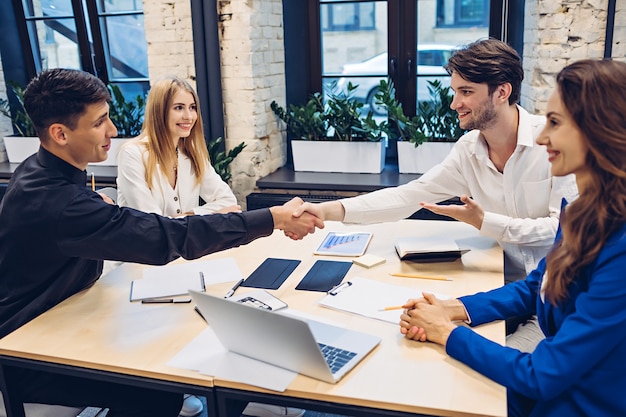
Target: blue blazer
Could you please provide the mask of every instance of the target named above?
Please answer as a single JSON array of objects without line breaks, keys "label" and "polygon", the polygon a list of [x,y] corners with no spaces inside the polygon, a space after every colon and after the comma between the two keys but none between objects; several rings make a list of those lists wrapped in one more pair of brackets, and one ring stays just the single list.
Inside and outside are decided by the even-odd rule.
[{"label": "blue blazer", "polygon": [[[588,265],[569,287],[568,298],[556,307],[543,299],[539,291],[546,267],[545,259],[523,280],[489,292],[460,298],[467,310],[473,326],[492,321],[532,313],[536,314],[546,339],[541,342],[533,353],[523,353],[515,349],[502,346],[480,336],[466,327],[461,326],[454,330],[447,341],[446,350],[449,355],[520,395],[536,401],[530,416],[626,416],[626,225],[608,239],[595,261]],[[515,405],[509,403],[509,411]]]}]

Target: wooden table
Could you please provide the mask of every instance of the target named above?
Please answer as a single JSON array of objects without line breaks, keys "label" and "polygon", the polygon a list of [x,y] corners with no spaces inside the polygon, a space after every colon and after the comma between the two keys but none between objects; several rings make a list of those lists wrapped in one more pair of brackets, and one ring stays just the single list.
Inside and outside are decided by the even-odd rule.
[{"label": "wooden table", "polygon": [[[290,241],[279,232],[244,246],[210,255],[202,259],[234,258],[245,277],[268,257],[298,259],[302,261],[289,278],[274,294],[288,303],[290,307],[356,329],[376,334],[382,338],[382,343],[338,384],[330,384],[299,375],[283,394],[235,382],[216,379],[187,370],[168,367],[166,363],[207,326],[194,311],[191,304],[144,305],[128,301],[130,280],[141,277],[141,265],[133,265],[129,274],[110,273],[89,290],[74,296],[0,340],[0,363],[4,366],[27,366],[73,373],[89,378],[110,378],[124,382],[148,384],[181,392],[199,393],[206,396],[210,407],[209,415],[229,416],[241,409],[242,401],[258,401],[356,416],[399,416],[416,413],[446,416],[506,416],[506,396],[504,388],[446,355],[444,349],[433,344],[408,341],[401,336],[397,325],[318,306],[324,293],[294,290],[297,284],[317,259],[346,259],[311,255],[325,234],[323,230],[298,242]],[[348,274],[348,278],[357,276],[449,295],[454,297],[503,285],[502,251],[493,240],[481,238],[471,226],[457,222],[404,220],[399,222],[371,225],[348,226],[327,221],[326,230],[372,231],[374,235],[367,252],[387,258],[386,264],[369,269],[353,265]],[[423,264],[424,274],[448,275],[453,281],[438,281],[395,277],[388,275],[401,267],[392,243],[400,236],[453,236],[462,247],[472,248],[461,260],[449,263]],[[504,343],[504,324],[499,322],[478,327],[477,332],[499,343]],[[229,282],[207,288],[207,292],[223,295],[233,285]]]}]

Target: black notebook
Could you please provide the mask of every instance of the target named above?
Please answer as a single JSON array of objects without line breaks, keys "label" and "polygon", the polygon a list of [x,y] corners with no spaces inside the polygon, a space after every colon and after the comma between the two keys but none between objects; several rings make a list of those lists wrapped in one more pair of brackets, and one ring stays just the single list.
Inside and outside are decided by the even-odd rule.
[{"label": "black notebook", "polygon": [[299,260],[282,259],[274,258],[267,258],[256,270],[251,273],[241,286],[246,287],[269,289],[278,289],[282,284],[296,268],[301,261]]},{"label": "black notebook", "polygon": [[353,262],[321,260],[317,260],[301,281],[296,288],[298,290],[305,290],[327,292],[341,282],[347,273]]}]

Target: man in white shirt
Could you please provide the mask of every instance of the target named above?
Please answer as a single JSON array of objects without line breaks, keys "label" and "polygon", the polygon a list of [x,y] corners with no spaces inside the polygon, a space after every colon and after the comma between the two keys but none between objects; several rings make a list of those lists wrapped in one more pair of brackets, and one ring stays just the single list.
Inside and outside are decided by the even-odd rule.
[{"label": "man in white shirt", "polygon": [[[535,144],[535,139],[545,125],[545,117],[531,115],[518,105],[523,74],[521,59],[515,50],[503,42],[493,39],[485,39],[468,45],[453,54],[446,67],[451,76],[451,88],[456,92],[451,107],[458,112],[460,127],[470,131],[460,138],[447,158],[418,179],[397,187],[383,189],[361,196],[315,204],[306,202],[293,214],[298,215],[306,211],[324,220],[342,221],[346,223],[370,223],[401,220],[424,207],[438,214],[446,215],[475,226],[482,235],[495,238],[503,248],[505,255],[505,281],[511,282],[525,277],[547,253],[552,244],[557,230],[561,198],[576,198],[577,192],[574,176],[552,177],[546,149]],[[457,196],[461,198],[462,205],[439,205],[435,204]]]}]

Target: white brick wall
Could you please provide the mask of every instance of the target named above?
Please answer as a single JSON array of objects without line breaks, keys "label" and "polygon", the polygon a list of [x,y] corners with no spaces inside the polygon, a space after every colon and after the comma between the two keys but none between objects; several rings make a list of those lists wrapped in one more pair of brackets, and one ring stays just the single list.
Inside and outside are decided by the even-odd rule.
[{"label": "white brick wall", "polygon": [[[599,58],[603,57],[606,25],[606,13],[608,0],[527,0],[525,14],[524,47],[523,58],[524,62],[525,78],[522,88],[521,105],[531,112],[539,114],[544,113],[548,98],[554,87],[556,74],[566,65],[577,60],[587,58]],[[616,27],[614,39],[624,39],[624,29],[622,28],[621,37]],[[616,17],[616,22],[620,22],[620,17]],[[621,22],[626,20],[621,16]],[[617,56],[614,50],[613,56]]]}]

